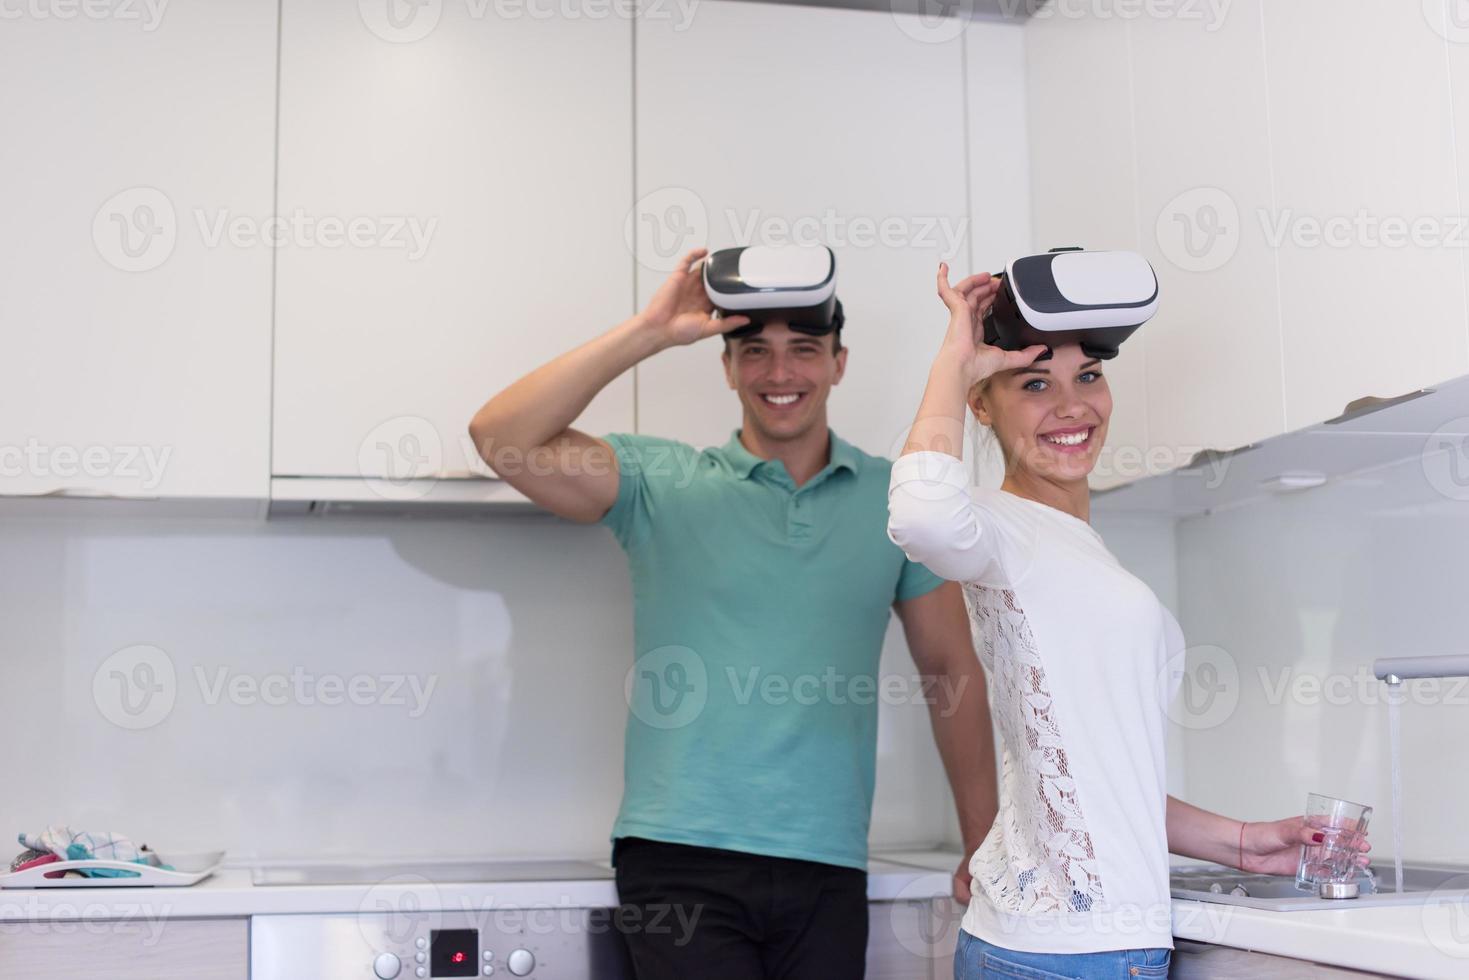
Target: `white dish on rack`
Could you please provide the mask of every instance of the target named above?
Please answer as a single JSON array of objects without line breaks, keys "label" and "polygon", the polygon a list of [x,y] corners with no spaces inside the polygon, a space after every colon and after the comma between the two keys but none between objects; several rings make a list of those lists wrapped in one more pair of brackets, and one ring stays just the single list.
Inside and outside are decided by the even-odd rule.
[{"label": "white dish on rack", "polygon": [[[0,888],[41,888],[183,886],[193,885],[218,869],[225,855],[224,851],[187,854],[158,855],[160,862],[172,866],[174,870],[127,862],[96,859],[52,862],[9,873],[0,874]],[[115,870],[135,873],[124,877],[45,877],[50,874],[72,870]]]}]

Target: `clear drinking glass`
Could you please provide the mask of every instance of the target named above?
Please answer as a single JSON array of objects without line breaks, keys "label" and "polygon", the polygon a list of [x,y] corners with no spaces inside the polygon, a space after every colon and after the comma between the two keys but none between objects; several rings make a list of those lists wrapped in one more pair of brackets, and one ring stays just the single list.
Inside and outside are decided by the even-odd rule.
[{"label": "clear drinking glass", "polygon": [[1297,889],[1315,892],[1323,881],[1348,882],[1356,880],[1359,874],[1357,843],[1365,836],[1372,811],[1371,807],[1311,792],[1308,796],[1305,814],[1307,825],[1323,834],[1325,839],[1319,844],[1303,845],[1296,880]]}]

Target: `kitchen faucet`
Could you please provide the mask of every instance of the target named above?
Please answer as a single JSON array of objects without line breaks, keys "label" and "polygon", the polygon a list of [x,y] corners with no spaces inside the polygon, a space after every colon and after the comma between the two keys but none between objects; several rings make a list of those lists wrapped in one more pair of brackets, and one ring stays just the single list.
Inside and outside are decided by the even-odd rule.
[{"label": "kitchen faucet", "polygon": [[1375,677],[1394,687],[1409,679],[1469,676],[1469,655],[1451,655],[1449,656],[1391,658],[1375,660],[1373,669]]}]

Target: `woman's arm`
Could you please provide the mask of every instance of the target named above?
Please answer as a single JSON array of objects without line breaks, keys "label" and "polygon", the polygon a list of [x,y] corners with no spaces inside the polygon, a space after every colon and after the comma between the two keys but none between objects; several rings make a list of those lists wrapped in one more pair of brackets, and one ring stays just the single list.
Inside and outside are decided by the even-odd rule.
[{"label": "woman's arm", "polygon": [[984,534],[969,494],[969,479],[962,462],[962,444],[969,392],[974,385],[997,371],[1027,366],[1046,349],[1039,344],[1017,352],[984,345],[982,317],[994,300],[1000,284],[986,273],[970,276],[954,286],[949,285],[947,264],[940,263],[937,281],[938,293],[950,312],[947,334],[933,365],[921,404],[901,456],[893,465],[889,494],[889,537],[913,560],[946,578],[967,582],[979,578],[993,558],[993,545]]},{"label": "woman's arm", "polygon": [[[1322,842],[1323,834],[1307,825],[1304,816],[1264,822],[1244,822],[1207,811],[1169,796],[1167,800],[1166,823],[1169,852],[1237,868],[1252,873],[1279,875],[1294,875],[1298,868],[1301,845]],[[1364,837],[1359,843],[1358,864],[1366,866],[1370,845]]]}]

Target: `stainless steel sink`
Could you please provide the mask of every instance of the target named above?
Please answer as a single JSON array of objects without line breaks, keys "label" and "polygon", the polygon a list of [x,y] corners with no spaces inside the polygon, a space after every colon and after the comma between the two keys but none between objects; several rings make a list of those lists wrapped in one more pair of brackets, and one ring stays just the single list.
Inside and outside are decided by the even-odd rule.
[{"label": "stainless steel sink", "polygon": [[1404,862],[1403,893],[1396,892],[1394,869],[1389,865],[1384,868],[1374,867],[1359,881],[1360,895],[1351,899],[1322,899],[1312,893],[1298,890],[1293,878],[1253,874],[1215,865],[1175,866],[1171,874],[1171,893],[1174,898],[1279,911],[1352,908],[1404,904],[1423,904],[1431,895],[1436,899],[1469,895],[1469,865],[1412,863]]}]

